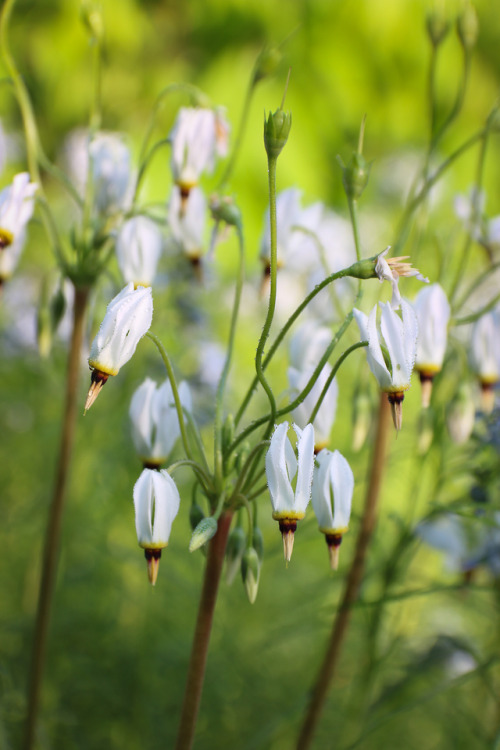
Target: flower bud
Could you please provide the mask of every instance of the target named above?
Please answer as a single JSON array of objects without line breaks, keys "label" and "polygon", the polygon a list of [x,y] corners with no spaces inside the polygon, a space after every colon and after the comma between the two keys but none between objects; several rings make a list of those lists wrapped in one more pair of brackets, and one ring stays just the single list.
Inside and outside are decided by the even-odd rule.
[{"label": "flower bud", "polygon": [[244,583],[248,599],[251,604],[254,603],[257,595],[260,575],[260,562],[256,551],[252,546],[246,549],[242,559],[241,567],[243,583]]},{"label": "flower bud", "polygon": [[243,528],[240,526],[236,526],[231,532],[228,539],[226,550],[226,581],[229,586],[232,583],[238,570],[241,566],[242,560],[246,545],[246,535]]},{"label": "flower bud", "polygon": [[189,545],[189,551],[192,552],[200,548],[216,534],[218,526],[216,519],[211,516],[202,519],[198,524],[194,530]]},{"label": "flower bud", "polygon": [[67,303],[63,288],[61,284],[52,298],[50,302],[50,314],[52,331],[55,331],[58,327],[65,313],[66,309]]},{"label": "flower bud", "polygon": [[255,64],[253,78],[254,85],[261,80],[274,74],[281,61],[282,57],[281,53],[278,48],[273,47],[262,50],[258,57]]},{"label": "flower bud", "polygon": [[465,51],[471,50],[475,45],[478,37],[479,27],[477,12],[473,5],[468,2],[462,14],[459,15],[457,19],[457,32],[461,43]]},{"label": "flower bud", "polygon": [[189,520],[191,528],[193,531],[198,525],[205,517],[203,510],[197,503],[193,502],[190,507],[189,516]]},{"label": "flower bud", "polygon": [[264,547],[263,536],[260,528],[254,526],[253,531],[253,541],[252,543],[253,547],[257,553],[260,562],[262,563],[264,555]]},{"label": "flower bud", "polygon": [[444,40],[450,29],[450,22],[440,13],[435,11],[428,14],[426,20],[426,26],[428,35],[432,45],[436,48]]},{"label": "flower bud", "polygon": [[354,152],[347,166],[342,166],[343,174],[343,184],[347,197],[353,200],[358,200],[361,196],[368,182],[370,169],[370,164],[368,164],[362,154],[358,152]]},{"label": "flower bud", "polygon": [[242,218],[240,210],[231,196],[221,196],[217,194],[213,194],[210,199],[210,211],[215,221],[222,221],[231,226],[242,227]]},{"label": "flower bud", "polygon": [[287,113],[280,108],[273,113],[269,112],[268,119],[264,121],[264,141],[267,154],[269,158],[277,158],[288,140],[292,120],[291,113]]}]

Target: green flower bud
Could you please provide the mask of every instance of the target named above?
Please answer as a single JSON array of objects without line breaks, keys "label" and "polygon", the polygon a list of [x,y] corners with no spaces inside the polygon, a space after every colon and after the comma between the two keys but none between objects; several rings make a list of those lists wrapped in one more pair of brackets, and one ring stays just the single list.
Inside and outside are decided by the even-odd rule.
[{"label": "green flower bud", "polygon": [[243,583],[244,583],[248,599],[251,604],[254,603],[257,595],[260,575],[260,562],[256,551],[252,546],[246,549],[242,559],[241,568]]},{"label": "green flower bud", "polygon": [[231,196],[220,196],[217,194],[212,194],[210,201],[210,211],[215,221],[222,221],[231,226],[242,227],[242,219],[241,212]]},{"label": "green flower bud", "polygon": [[253,532],[253,547],[257,553],[260,563],[262,563],[264,555],[264,549],[263,536],[261,531],[259,527],[254,527]]},{"label": "green flower bud", "polygon": [[427,14],[426,24],[427,32],[432,45],[435,47],[439,46],[450,30],[450,23],[440,12],[435,11]]},{"label": "green flower bud", "polygon": [[226,550],[226,582],[230,585],[233,581],[236,574],[241,565],[246,543],[246,535],[243,528],[241,526],[237,526],[231,530],[228,540]]},{"label": "green flower bud", "polygon": [[66,310],[66,299],[61,285],[50,301],[50,314],[52,331],[55,331],[59,325],[63,317]]},{"label": "green flower bud", "polygon": [[37,340],[39,353],[42,358],[48,357],[51,351],[52,345],[52,328],[51,324],[50,311],[43,299],[38,310],[37,321]]},{"label": "green flower bud", "polygon": [[366,161],[362,154],[358,152],[354,152],[347,166],[342,166],[343,172],[343,183],[346,194],[350,199],[355,200],[360,198],[368,182],[369,177],[370,165]]},{"label": "green flower bud", "polygon": [[291,113],[287,113],[280,108],[273,113],[269,113],[267,121],[264,118],[264,141],[267,154],[269,158],[277,158],[288,140],[292,120]]},{"label": "green flower bud", "polygon": [[263,50],[259,55],[255,63],[253,79],[254,85],[261,80],[274,74],[282,59],[282,55],[278,48],[272,47]]},{"label": "green flower bud", "polygon": [[479,25],[476,9],[472,5],[468,3],[463,12],[457,19],[457,32],[461,43],[464,49],[467,51],[471,50],[475,45],[478,37]]},{"label": "green flower bud", "polygon": [[202,519],[198,524],[194,530],[189,545],[189,551],[192,552],[200,548],[216,534],[218,526],[216,519],[211,516]]},{"label": "green flower bud", "polygon": [[198,524],[206,517],[202,509],[198,504],[193,502],[191,505],[189,513],[189,519],[192,531],[198,526]]},{"label": "green flower bud", "polygon": [[102,37],[104,28],[103,25],[102,15],[97,3],[90,2],[89,0],[83,0],[81,7],[81,16],[82,20],[92,37],[96,40],[100,40]]}]

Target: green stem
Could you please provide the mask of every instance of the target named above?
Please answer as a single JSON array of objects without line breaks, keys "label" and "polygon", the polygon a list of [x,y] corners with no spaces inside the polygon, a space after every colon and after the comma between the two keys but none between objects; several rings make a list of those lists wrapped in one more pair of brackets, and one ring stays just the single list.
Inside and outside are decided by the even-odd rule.
[{"label": "green stem", "polygon": [[310,415],[308,422],[312,424],[316,417],[328,390],[340,366],[347,357],[355,350],[359,348],[368,346],[368,341],[362,341],[353,345],[346,350],[337,361],[334,367],[328,377],[323,388],[316,404]]},{"label": "green stem", "polygon": [[492,273],[500,267],[500,261],[487,267],[473,282],[457,304],[457,309],[460,309],[466,302],[476,289],[486,280],[490,277]]},{"label": "green stem", "polygon": [[201,480],[205,490],[210,493],[214,493],[214,488],[211,480],[207,473],[203,470],[197,462],[189,459],[180,459],[167,467],[168,474],[171,474],[179,468],[183,466],[190,466]]},{"label": "green stem", "polygon": [[257,377],[264,389],[268,397],[270,405],[269,432],[274,424],[274,418],[276,411],[276,403],[273,392],[264,375],[263,356],[265,345],[267,341],[275,311],[277,286],[277,230],[276,207],[276,173],[277,157],[268,156],[269,195],[270,199],[270,291],[267,315],[257,349],[255,363]]},{"label": "green stem", "polygon": [[355,245],[356,255],[357,261],[361,261],[361,247],[359,231],[359,226],[357,210],[357,201],[352,198],[348,198],[348,202],[349,210]]},{"label": "green stem", "polygon": [[226,357],[224,365],[217,388],[214,430],[214,464],[215,482],[216,490],[220,493],[223,482],[222,428],[224,394],[233,353],[241,296],[245,275],[245,266],[244,243],[241,225],[237,225],[237,230],[239,254],[239,264],[235,292]]},{"label": "green stem", "polygon": [[474,313],[451,321],[452,325],[457,326],[472,323],[476,321],[485,314],[494,308],[500,300],[500,293],[498,293],[491,301]]},{"label": "green stem", "polygon": [[171,363],[167,353],[160,339],[149,330],[145,335],[151,339],[156,346],[164,363],[172,390],[177,413],[183,446],[186,454],[190,460],[194,460],[192,454],[185,425],[183,409],[179,394],[175,377]]},{"label": "green stem", "polygon": [[57,570],[63,512],[66,497],[69,472],[73,448],[77,409],[77,398],[82,344],[89,289],[76,287],[73,314],[73,325],[69,352],[66,385],[66,394],[56,478],[46,533],[41,578],[35,627],[31,667],[28,690],[28,704],[24,750],[31,750],[34,745],[49,627]]},{"label": "green stem", "polygon": [[219,520],[216,534],[209,542],[206,564],[191,654],[184,697],[175,750],[190,750],[193,744],[196,725],[202,694],[211,631],[219,584],[223,565],[226,546],[233,513],[232,511],[226,511]]},{"label": "green stem", "polygon": [[386,451],[390,427],[390,411],[386,393],[381,393],[376,433],[367,492],[353,560],[346,581],[343,597],[335,618],[329,643],[317,678],[311,696],[297,744],[297,750],[306,750],[310,748],[317,725],[324,707],[329,689],[336,670],[342,647],[349,626],[351,611],[357,599],[364,572],[366,556],[376,526],[378,504],[386,458]]}]

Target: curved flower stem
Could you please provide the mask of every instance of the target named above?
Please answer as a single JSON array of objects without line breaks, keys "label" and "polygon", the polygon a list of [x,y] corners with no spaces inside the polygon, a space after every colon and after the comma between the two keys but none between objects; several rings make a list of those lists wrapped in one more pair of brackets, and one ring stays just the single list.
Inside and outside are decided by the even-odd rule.
[{"label": "curved flower stem", "polygon": [[49,624],[55,584],[64,504],[66,498],[68,477],[73,447],[77,408],[77,393],[84,326],[89,293],[90,289],[75,287],[75,295],[73,315],[73,325],[68,360],[65,404],[62,427],[60,447],[56,473],[56,479],[46,532],[41,581],[35,627],[31,668],[28,689],[28,704],[24,750],[31,750],[34,743],[45,657]]},{"label": "curved flower stem", "polygon": [[216,404],[214,428],[214,470],[216,491],[220,492],[222,488],[223,478],[222,431],[223,409],[224,394],[231,362],[233,351],[242,290],[244,282],[245,270],[244,241],[241,226],[237,225],[237,230],[239,253],[239,262],[234,299],[226,357],[223,369],[218,384],[216,396]]},{"label": "curved flower stem", "polygon": [[164,363],[171,386],[176,408],[183,446],[187,456],[190,460],[194,460],[192,454],[186,429],[182,404],[180,398],[175,377],[171,363],[167,353],[160,339],[154,334],[149,331],[145,335],[151,339],[156,346]]},{"label": "curved flower stem", "polygon": [[216,534],[209,542],[204,578],[191,654],[185,691],[175,750],[188,750],[192,747],[203,686],[213,617],[224,559],[226,545],[232,518],[233,511],[228,510],[220,517]]},{"label": "curved flower stem", "polygon": [[312,424],[316,417],[328,390],[341,364],[349,355],[353,351],[359,348],[368,346],[368,341],[362,341],[353,345],[346,350],[337,361],[334,368],[332,370],[327,379],[319,397],[310,415],[308,422]]},{"label": "curved flower stem", "polygon": [[268,338],[276,306],[277,278],[277,230],[276,207],[276,173],[277,157],[268,156],[269,195],[270,199],[270,289],[268,311],[257,349],[255,362],[256,374],[268,397],[270,406],[269,432],[272,428],[276,411],[276,402],[272,390],[265,377],[263,361],[264,348]]},{"label": "curved flower stem", "polygon": [[357,539],[353,561],[346,580],[343,597],[336,616],[327,649],[317,678],[313,688],[310,701],[297,743],[297,750],[307,750],[311,745],[316,727],[324,707],[331,682],[334,676],[344,639],[349,625],[351,610],[357,599],[364,571],[366,554],[376,525],[378,503],[384,468],[391,420],[389,404],[385,393],[380,393],[380,399],[377,426],[367,491],[363,513]]}]

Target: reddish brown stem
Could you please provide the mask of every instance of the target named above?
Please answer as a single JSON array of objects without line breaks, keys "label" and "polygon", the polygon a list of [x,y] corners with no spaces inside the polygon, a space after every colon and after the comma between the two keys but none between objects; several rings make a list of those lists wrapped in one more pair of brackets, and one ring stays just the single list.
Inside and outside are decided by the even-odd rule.
[{"label": "reddish brown stem", "polygon": [[336,616],[326,652],[314,686],[297,745],[297,750],[308,750],[311,745],[316,727],[324,707],[328,692],[335,673],[342,646],[349,624],[352,606],[357,599],[364,572],[366,554],[376,525],[378,503],[385,462],[390,423],[390,409],[386,394],[381,393],[376,433],[368,484],[361,524],[358,534],[353,561],[346,580],[343,597]]},{"label": "reddish brown stem", "polygon": [[219,519],[217,532],[210,542],[208,550],[204,578],[190,660],[183,704],[175,750],[188,750],[192,747],[203,687],[209,643],[213,618],[228,536],[232,518],[232,511],[227,511]]},{"label": "reddish brown stem", "polygon": [[31,750],[34,744],[37,718],[39,710],[40,694],[44,668],[47,640],[56,576],[62,519],[75,431],[79,374],[86,311],[89,293],[89,289],[75,287],[72,333],[68,358],[65,405],[62,425],[61,438],[55,483],[45,539],[42,573],[35,627],[30,677],[28,689],[28,705],[24,749]]}]

